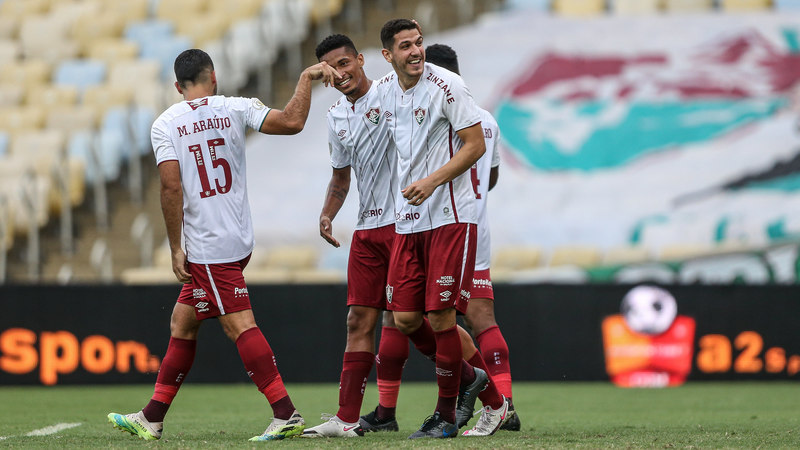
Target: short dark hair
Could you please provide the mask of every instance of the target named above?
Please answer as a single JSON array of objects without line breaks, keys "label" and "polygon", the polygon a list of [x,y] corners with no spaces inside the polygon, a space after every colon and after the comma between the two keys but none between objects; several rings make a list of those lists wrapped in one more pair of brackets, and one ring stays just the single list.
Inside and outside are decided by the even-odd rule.
[{"label": "short dark hair", "polygon": [[417,24],[411,20],[407,19],[392,19],[385,23],[382,28],[380,34],[381,42],[384,49],[391,49],[394,42],[394,36],[401,31],[412,29],[419,29]]},{"label": "short dark hair", "polygon": [[321,41],[317,46],[315,52],[317,59],[320,60],[322,56],[333,50],[343,47],[350,50],[354,55],[358,55],[358,52],[354,43],[348,36],[341,34],[332,34]]},{"label": "short dark hair", "polygon": [[199,49],[190,49],[184,51],[175,59],[174,68],[176,79],[180,86],[184,87],[187,82],[194,84],[199,82],[205,70],[214,71],[214,65],[209,55],[205,52]]},{"label": "short dark hair", "polygon": [[426,57],[425,58],[427,62],[437,65],[460,75],[457,55],[454,49],[447,45],[441,44],[432,44],[426,48],[425,53]]}]

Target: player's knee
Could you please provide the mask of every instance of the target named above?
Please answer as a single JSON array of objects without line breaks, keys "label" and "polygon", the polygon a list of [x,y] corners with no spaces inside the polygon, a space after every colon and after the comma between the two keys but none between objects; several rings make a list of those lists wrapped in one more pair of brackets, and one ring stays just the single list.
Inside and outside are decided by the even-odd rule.
[{"label": "player's knee", "polygon": [[367,310],[360,308],[351,308],[347,317],[347,328],[349,336],[367,336],[372,335],[374,338],[374,330],[380,313],[379,311]]}]

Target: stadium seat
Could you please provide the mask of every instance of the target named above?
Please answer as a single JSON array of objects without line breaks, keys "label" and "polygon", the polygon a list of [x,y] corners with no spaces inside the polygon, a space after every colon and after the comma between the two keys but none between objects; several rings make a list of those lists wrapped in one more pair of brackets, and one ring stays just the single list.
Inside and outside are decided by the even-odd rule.
[{"label": "stadium seat", "polygon": [[27,88],[45,83],[49,83],[51,75],[51,65],[45,61],[36,59],[25,59],[27,60],[3,64],[0,67],[0,83],[13,83],[21,85]]},{"label": "stadium seat", "polygon": [[18,33],[20,21],[12,17],[8,16],[4,16],[0,13],[0,38],[5,39],[14,39],[18,37]]},{"label": "stadium seat", "polygon": [[106,65],[102,61],[86,60],[68,60],[58,65],[55,71],[53,79],[54,84],[75,86],[81,93],[89,86],[97,85],[103,82],[106,76]]},{"label": "stadium seat", "polygon": [[21,48],[19,43],[15,40],[4,38],[0,38],[0,65],[7,63],[14,62],[18,61],[22,53]]},{"label": "stadium seat", "polygon": [[132,103],[135,86],[126,84],[112,84],[101,84],[87,87],[82,99],[82,104],[92,106],[96,108],[101,117],[111,108],[120,106],[129,107]]},{"label": "stadium seat", "polygon": [[139,46],[135,42],[117,38],[104,38],[90,43],[87,52],[87,58],[104,62],[109,66],[120,60],[133,60],[139,57]]},{"label": "stadium seat", "polygon": [[795,11],[800,10],[800,3],[796,0],[773,0],[773,8],[778,11]]},{"label": "stadium seat", "polygon": [[607,249],[603,254],[602,263],[604,265],[617,265],[637,263],[648,261],[651,258],[649,249],[642,246],[621,246]]},{"label": "stadium seat", "polygon": [[46,126],[51,129],[56,129],[68,133],[77,132],[81,130],[92,130],[96,128],[100,119],[98,111],[95,107],[88,105],[62,105],[48,109],[46,120]]},{"label": "stadium seat", "polygon": [[[48,47],[62,48],[75,47],[74,42],[67,46],[62,45],[61,42],[67,40],[70,23],[61,17],[50,14],[46,15],[38,15],[23,18],[19,31],[19,42],[26,57],[41,57],[40,55],[48,52]],[[66,55],[61,59],[65,59],[75,55],[74,54]]]},{"label": "stadium seat", "polygon": [[134,42],[138,44],[140,48],[145,46],[145,43],[156,41],[156,42],[162,39],[172,37],[174,30],[174,25],[171,21],[152,19],[150,20],[145,20],[129,23],[124,30],[124,38]]},{"label": "stadium seat", "polygon": [[13,107],[21,105],[25,97],[25,91],[24,87],[18,84],[8,83],[0,83],[0,104],[4,107]]},{"label": "stadium seat", "polygon": [[601,253],[599,249],[595,247],[585,246],[565,246],[554,248],[550,256],[548,263],[550,267],[569,265],[585,268],[599,265],[601,261]]},{"label": "stadium seat", "polygon": [[280,268],[292,270],[311,269],[315,268],[318,260],[318,252],[314,247],[308,246],[283,246],[271,249],[268,253],[264,263],[262,267],[269,268]]},{"label": "stadium seat", "polygon": [[[70,157],[80,161],[85,169],[84,176],[86,183],[92,184],[99,178],[105,181],[112,181],[119,177],[121,162],[121,149],[124,145],[121,135],[110,132],[83,130],[72,134],[68,143],[68,153]],[[95,161],[93,154],[94,146],[98,146],[100,161]]]},{"label": "stadium seat", "polygon": [[600,15],[605,12],[605,0],[553,0],[552,8],[555,13],[570,16],[587,16]]},{"label": "stadium seat", "polygon": [[698,12],[709,11],[714,7],[713,0],[664,0],[664,9],[668,12]]},{"label": "stadium seat", "polygon": [[230,24],[229,19],[224,15],[212,12],[208,13],[186,14],[175,20],[175,33],[182,36],[188,37],[196,48],[207,48],[209,42],[217,40],[221,38],[228,28]]},{"label": "stadium seat", "polygon": [[292,278],[291,271],[283,268],[261,267],[253,267],[248,265],[243,272],[245,279],[248,284],[286,284],[292,282]]},{"label": "stadium seat", "polygon": [[[102,2],[95,0],[84,0],[80,1],[56,1],[50,8],[48,16],[61,20],[71,25],[83,16],[90,15],[96,15],[101,12]],[[64,31],[69,33],[71,26]],[[126,3],[131,0],[127,0],[124,2],[114,2],[117,3]]]},{"label": "stadium seat", "polygon": [[661,2],[660,0],[610,0],[609,6],[612,11],[617,14],[654,14],[658,13]]},{"label": "stadium seat", "polygon": [[234,2],[228,2],[212,1],[208,3],[207,8],[208,13],[219,15],[225,17],[228,23],[232,23],[249,18],[257,17],[261,10],[263,0],[238,0]]},{"label": "stadium seat", "polygon": [[43,14],[47,12],[50,2],[49,0],[5,0],[0,3],[0,16],[7,17],[12,17],[18,20],[29,16]]},{"label": "stadium seat", "polygon": [[160,75],[161,67],[158,61],[142,59],[135,59],[127,60],[122,60],[109,62],[108,83],[112,85],[122,84],[131,85],[152,82],[160,82]]},{"label": "stadium seat", "polygon": [[9,140],[9,136],[8,134],[4,132],[0,132],[0,159],[8,154]]},{"label": "stadium seat", "polygon": [[346,273],[343,271],[331,269],[303,269],[301,270],[295,270],[291,272],[291,276],[292,282],[300,284],[333,284],[346,282]]},{"label": "stadium seat", "polygon": [[80,17],[73,25],[71,35],[79,44],[82,52],[86,55],[91,44],[98,39],[121,37],[125,26],[125,20],[120,14],[113,12],[104,12],[97,15],[85,15]]},{"label": "stadium seat", "polygon": [[551,0],[507,0],[503,2],[503,7],[512,10],[532,10],[536,11],[549,12],[551,5]]},{"label": "stadium seat", "polygon": [[171,285],[176,285],[180,284],[170,268],[154,266],[155,267],[140,267],[124,269],[120,275],[120,281],[126,285],[160,285],[164,284]]},{"label": "stadium seat", "polygon": [[720,8],[727,12],[746,12],[763,10],[767,10],[771,9],[771,0],[720,0]]},{"label": "stadium seat", "polygon": [[43,127],[45,119],[45,112],[42,107],[35,105],[30,105],[13,108],[4,108],[0,109],[0,129],[10,133],[14,133],[37,130]]},{"label": "stadium seat", "polygon": [[168,36],[157,39],[146,40],[140,43],[141,55],[142,59],[148,59],[158,61],[162,68],[161,77],[164,80],[170,80],[174,79],[174,74],[173,70],[175,58],[185,50],[193,47],[191,39],[184,36]]},{"label": "stadium seat", "polygon": [[25,99],[26,104],[31,105],[46,107],[68,106],[77,104],[79,94],[76,86],[56,85],[40,85],[28,89]]},{"label": "stadium seat", "polygon": [[[47,208],[51,186],[51,177],[37,175],[30,159],[16,156],[10,156],[0,159],[0,192],[13,193],[7,197],[14,212],[14,230],[16,236],[24,236],[28,233],[30,224],[34,225],[37,229],[43,227],[49,219],[49,209]],[[33,217],[27,202],[23,197],[23,193],[29,189],[32,194],[31,198],[36,206]]]},{"label": "stadium seat", "polygon": [[[102,3],[102,11],[117,14],[121,17],[126,25],[131,22],[144,20],[149,16],[150,0],[127,0],[123,1],[107,0]],[[229,2],[221,2],[220,3],[226,4]]]},{"label": "stadium seat", "polygon": [[697,257],[711,253],[713,250],[711,246],[706,244],[669,244],[660,248],[658,254],[658,259],[662,261],[680,261]]},{"label": "stadium seat", "polygon": [[157,18],[172,21],[180,20],[181,17],[188,14],[195,14],[205,12],[209,0],[158,0],[155,11],[155,15]]},{"label": "stadium seat", "polygon": [[503,270],[517,270],[533,268],[539,266],[541,259],[541,250],[537,247],[526,247],[520,246],[518,247],[504,247],[499,249],[493,253],[493,259],[491,268],[492,272]]}]

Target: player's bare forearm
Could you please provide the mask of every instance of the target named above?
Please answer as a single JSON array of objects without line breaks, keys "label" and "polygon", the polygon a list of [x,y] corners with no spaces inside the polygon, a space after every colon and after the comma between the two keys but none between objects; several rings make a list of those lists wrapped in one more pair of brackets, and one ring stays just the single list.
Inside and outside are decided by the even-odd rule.
[{"label": "player's bare forearm", "polygon": [[452,180],[471,168],[485,152],[485,144],[480,123],[458,131],[457,133],[464,143],[462,147],[448,162],[425,178],[412,183],[402,190],[404,198],[409,199],[409,204],[418,205],[433,194],[434,190],[439,186]]},{"label": "player's bare forearm", "polygon": [[322,80],[326,85],[332,84],[335,78],[341,78],[337,71],[322,61],[306,69],[300,75],[294,94],[283,110],[272,110],[267,116],[259,131],[266,134],[296,134],[303,130],[309,113],[311,98],[312,80]]},{"label": "player's bare forearm", "polygon": [[350,181],[350,166],[343,169],[333,169],[333,173],[330,181],[328,187],[320,218],[320,235],[328,242],[336,247],[340,246],[339,242],[332,236],[332,222],[343,205],[349,191]]},{"label": "player's bare forearm", "polygon": [[177,161],[165,161],[158,165],[161,183],[160,195],[162,212],[164,218],[170,250],[172,256],[173,270],[177,278],[184,283],[190,281],[191,277],[185,269],[185,254],[181,246],[181,238],[183,215],[183,195],[180,177],[179,165]]}]

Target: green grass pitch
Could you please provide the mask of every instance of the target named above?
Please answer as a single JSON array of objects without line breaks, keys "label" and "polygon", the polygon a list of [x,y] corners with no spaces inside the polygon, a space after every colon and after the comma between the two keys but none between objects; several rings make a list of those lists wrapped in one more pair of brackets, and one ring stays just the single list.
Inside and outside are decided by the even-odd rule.
[{"label": "green grass pitch", "polygon": [[[408,441],[406,437],[416,429],[435,406],[436,386],[432,383],[407,383],[402,386],[398,407],[399,433],[368,434],[363,438],[343,439],[296,439],[263,443],[250,443],[247,439],[262,432],[272,414],[263,396],[250,384],[199,385],[187,382],[176,399],[165,422],[164,436],[160,442],[146,442],[114,429],[105,419],[108,412],[128,413],[140,409],[149,399],[153,387],[148,385],[110,386],[0,387],[0,447],[19,448],[257,448],[266,446],[296,448],[624,448],[800,448],[800,386],[791,382],[734,382],[728,383],[694,382],[678,388],[658,389],[620,389],[608,383],[514,383],[514,399],[524,427],[521,432],[502,431],[491,437]],[[320,423],[320,412],[336,413],[338,392],[336,384],[289,384],[287,388],[295,404],[311,426]],[[368,387],[362,412],[368,412],[377,402],[375,384]]]}]

